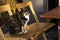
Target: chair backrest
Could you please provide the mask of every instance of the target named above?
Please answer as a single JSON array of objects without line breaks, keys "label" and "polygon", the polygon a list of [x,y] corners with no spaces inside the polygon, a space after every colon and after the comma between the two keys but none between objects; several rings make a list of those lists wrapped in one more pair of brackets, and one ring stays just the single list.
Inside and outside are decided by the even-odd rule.
[{"label": "chair backrest", "polygon": [[8,11],[8,12],[11,17],[12,13],[11,10],[10,5],[7,4],[7,5],[0,6],[0,13],[3,12]]},{"label": "chair backrest", "polygon": [[40,23],[39,22],[38,18],[33,8],[32,2],[30,0],[29,2],[19,3],[16,4],[17,9],[19,9],[23,8],[27,6],[29,6],[33,15],[35,19],[36,23]]}]

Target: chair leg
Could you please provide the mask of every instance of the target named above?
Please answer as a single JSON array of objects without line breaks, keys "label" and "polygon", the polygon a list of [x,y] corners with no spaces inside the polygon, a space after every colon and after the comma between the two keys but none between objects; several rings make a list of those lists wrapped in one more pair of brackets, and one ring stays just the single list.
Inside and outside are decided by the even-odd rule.
[{"label": "chair leg", "polygon": [[[44,40],[47,40],[46,34],[43,32],[42,37],[43,35]],[[36,35],[35,33],[34,39],[38,37],[40,33],[39,31]]]},{"label": "chair leg", "polygon": [[6,40],[2,31],[0,27],[0,40]]},{"label": "chair leg", "polygon": [[42,35],[44,39],[44,40],[48,40],[45,33],[43,33]]}]

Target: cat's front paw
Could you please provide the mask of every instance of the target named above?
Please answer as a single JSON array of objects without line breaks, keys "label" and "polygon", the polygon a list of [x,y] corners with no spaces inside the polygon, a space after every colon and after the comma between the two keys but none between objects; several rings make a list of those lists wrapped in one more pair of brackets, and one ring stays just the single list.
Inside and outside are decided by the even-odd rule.
[{"label": "cat's front paw", "polygon": [[24,32],[25,33],[27,33],[29,31],[25,29]]},{"label": "cat's front paw", "polygon": [[27,29],[23,29],[23,33],[27,33],[29,31]]}]

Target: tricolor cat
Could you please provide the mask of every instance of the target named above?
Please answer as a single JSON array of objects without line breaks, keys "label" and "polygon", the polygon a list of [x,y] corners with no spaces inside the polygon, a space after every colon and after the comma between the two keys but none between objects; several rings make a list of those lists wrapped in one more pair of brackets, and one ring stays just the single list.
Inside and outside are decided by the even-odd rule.
[{"label": "tricolor cat", "polygon": [[29,15],[30,15],[29,11],[25,8],[21,8],[21,9],[20,13],[16,8],[16,15],[15,13],[12,17],[11,23],[12,25],[10,27],[11,30],[10,33],[14,34],[12,33],[17,34],[27,33],[28,32],[27,27],[28,26],[26,26],[29,21]]},{"label": "tricolor cat", "polygon": [[23,23],[22,27],[22,31],[23,33],[27,33],[28,32],[27,28],[27,24],[29,21],[29,17],[30,13],[25,9],[21,9],[20,15],[22,23]]}]

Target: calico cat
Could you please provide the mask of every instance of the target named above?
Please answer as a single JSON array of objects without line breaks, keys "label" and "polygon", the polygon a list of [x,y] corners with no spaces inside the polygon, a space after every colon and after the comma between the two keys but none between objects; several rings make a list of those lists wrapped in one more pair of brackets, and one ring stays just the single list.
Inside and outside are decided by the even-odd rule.
[{"label": "calico cat", "polygon": [[28,32],[26,28],[27,28],[27,24],[29,21],[29,16],[30,14],[26,8],[25,9],[21,9],[20,15],[21,19],[22,20],[24,25],[22,27],[22,32],[24,32],[24,33]]},{"label": "calico cat", "polygon": [[6,31],[11,33],[9,34],[18,34],[27,33],[28,31],[26,27],[26,26],[29,21],[29,16],[30,14],[28,10],[28,7],[24,7],[26,8],[21,8],[21,11],[18,11],[16,8],[16,13],[11,12],[14,14],[11,16],[10,16],[8,12],[4,12],[0,13],[0,26],[1,26],[4,33],[6,32],[5,29],[8,30]]},{"label": "calico cat", "polygon": [[26,28],[26,26],[29,20],[29,16],[30,14],[26,8],[25,6],[25,8],[21,8],[21,9],[20,13],[16,8],[16,13],[9,19],[11,19],[10,24],[10,33],[13,34],[18,34],[27,33],[28,31]]}]

